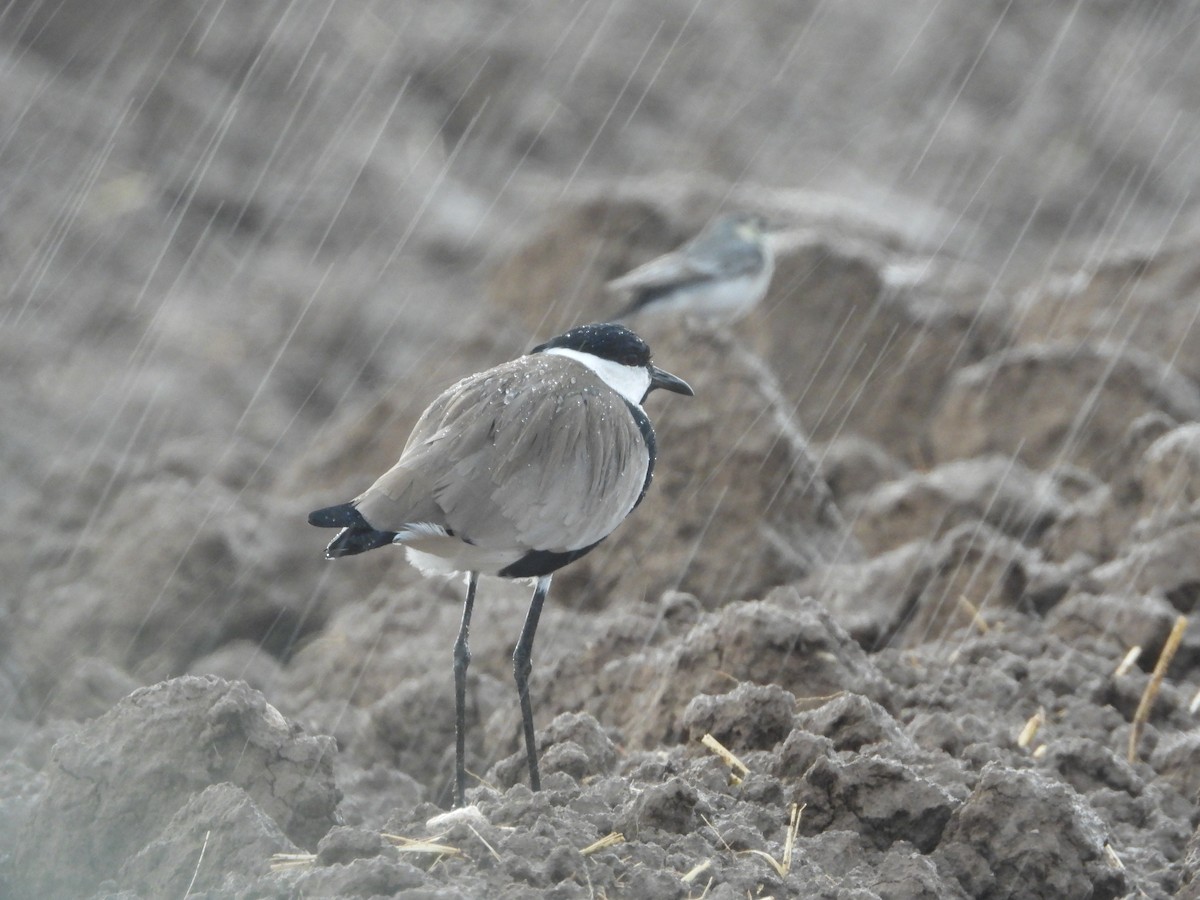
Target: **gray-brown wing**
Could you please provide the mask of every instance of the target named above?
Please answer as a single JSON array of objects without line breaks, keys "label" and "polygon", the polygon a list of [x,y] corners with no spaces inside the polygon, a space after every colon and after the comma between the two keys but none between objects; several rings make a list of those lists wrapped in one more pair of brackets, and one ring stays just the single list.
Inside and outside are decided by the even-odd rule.
[{"label": "gray-brown wing", "polygon": [[436,489],[456,462],[464,447],[481,444],[486,438],[479,432],[488,422],[487,399],[496,384],[511,378],[512,363],[464,378],[442,393],[424,412],[414,427],[397,463],[354,501],[359,510],[373,527],[383,530],[402,531],[405,526],[420,522],[449,527],[444,508],[437,502]]},{"label": "gray-brown wing", "polygon": [[568,550],[599,540],[619,524],[634,504],[644,482],[647,464],[643,438],[624,401],[587,369],[574,361],[547,355],[533,367],[511,363],[464,380],[437,399],[418,422],[399,462],[359,498],[359,508],[374,527],[395,530],[415,521],[435,522],[482,547],[521,547],[546,550]]},{"label": "gray-brown wing", "polygon": [[586,546],[606,536],[625,518],[642,490],[648,465],[643,436],[623,400],[596,376],[577,362],[550,356],[508,402],[496,407],[489,442],[462,456],[437,492],[439,504],[445,509],[449,522],[479,546],[510,546],[515,543],[527,549],[564,551]]}]

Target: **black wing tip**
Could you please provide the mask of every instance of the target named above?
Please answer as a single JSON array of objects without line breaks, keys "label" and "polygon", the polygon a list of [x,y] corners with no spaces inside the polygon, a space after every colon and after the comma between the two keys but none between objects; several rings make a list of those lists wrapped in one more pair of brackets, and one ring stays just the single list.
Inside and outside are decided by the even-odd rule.
[{"label": "black wing tip", "polygon": [[368,525],[352,503],[345,503],[316,510],[309,513],[308,518],[308,524],[318,527],[347,527],[358,526],[363,527]]},{"label": "black wing tip", "polygon": [[392,543],[396,536],[396,532],[382,531],[371,526],[352,502],[315,510],[308,515],[308,521],[312,526],[327,528],[336,527],[342,529],[327,546],[324,554],[325,558],[331,560],[354,555]]},{"label": "black wing tip", "polygon": [[335,537],[325,549],[325,558],[331,560],[347,556],[354,555],[391,544],[396,536],[395,532],[380,531],[367,526],[360,528],[346,528]]},{"label": "black wing tip", "polygon": [[346,549],[340,535],[325,548],[324,557],[327,560],[333,560],[347,556],[353,555],[354,551]]}]

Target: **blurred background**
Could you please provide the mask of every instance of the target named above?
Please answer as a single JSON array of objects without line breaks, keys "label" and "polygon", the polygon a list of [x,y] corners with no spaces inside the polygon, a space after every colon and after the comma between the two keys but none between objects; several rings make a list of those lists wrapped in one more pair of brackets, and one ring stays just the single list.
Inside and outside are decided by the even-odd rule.
[{"label": "blurred background", "polygon": [[[303,522],[308,510],[352,497],[394,460],[417,414],[445,386],[575,324],[609,314],[602,282],[687,239],[719,209],[755,208],[783,227],[779,272],[761,311],[734,331],[777,380],[768,391],[718,349],[690,346],[670,324],[656,326],[660,363],[707,389],[693,405],[651,401],[663,446],[658,501],[556,591],[556,603],[587,612],[615,597],[652,605],[671,589],[710,609],[810,574],[815,561],[855,561],[900,543],[830,517],[817,465],[839,501],[854,468],[834,470],[807,452],[855,435],[871,442],[874,478],[992,451],[1039,469],[1066,461],[1103,480],[1115,471],[1105,452],[1141,412],[1191,416],[1200,361],[1195,342],[1200,17],[1194,3],[934,0],[885,7],[871,2],[584,0],[580,2],[320,0],[11,0],[0,7],[0,504],[0,707],[10,748],[49,722],[95,716],[133,687],[192,670],[245,677],[288,713],[362,747],[362,709],[431,666],[448,691],[458,585],[421,582],[396,553],[325,564],[323,535]],[[951,375],[1000,351],[1052,338],[1069,349],[1024,365],[1083,366],[1097,341],[1156,355],[1177,369],[1145,373],[1109,429],[1080,436],[1076,405],[1119,367],[1103,354],[1061,392],[1033,382],[1043,418],[986,406],[1025,395],[1015,386],[948,398]],[[499,585],[478,629],[479,671],[502,683],[526,590]],[[728,444],[777,416],[761,446]],[[638,535],[671,533],[650,559]],[[864,629],[864,640],[894,638],[894,623]],[[1098,538],[1086,547],[1097,563],[1116,550]],[[547,621],[545,655],[565,628]],[[401,746],[374,722],[371,739]],[[795,504],[759,528],[774,504]]]}]

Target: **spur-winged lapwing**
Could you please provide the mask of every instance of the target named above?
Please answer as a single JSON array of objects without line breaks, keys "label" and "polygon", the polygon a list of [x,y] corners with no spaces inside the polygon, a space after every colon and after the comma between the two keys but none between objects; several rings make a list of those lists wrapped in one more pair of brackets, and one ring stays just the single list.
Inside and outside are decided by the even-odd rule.
[{"label": "spur-winged lapwing", "polygon": [[540,789],[528,680],[534,636],[553,572],[590,551],[616,528],[640,502],[650,483],[655,461],[655,434],[641,403],[657,387],[690,396],[693,390],[682,380],[652,365],[649,346],[636,334],[617,324],[582,325],[538,346],[527,355],[462,380],[440,395],[420,417],[396,465],[353,501],[311,512],[311,525],[342,528],[324,553],[331,560],[391,544],[404,545],[410,562],[427,574],[467,572],[467,593],[454,654],[456,721],[455,804],[464,804],[465,679],[470,657],[468,634],[479,574],[536,579],[535,590],[513,659],[532,789]]},{"label": "spur-winged lapwing", "polygon": [[650,261],[607,284],[609,290],[629,297],[629,303],[616,320],[624,320],[641,313],[677,313],[687,318],[718,324],[728,324],[746,315],[765,295],[774,270],[774,254],[769,241],[766,221],[761,215],[750,213],[731,213],[718,216],[701,233],[678,249]]}]

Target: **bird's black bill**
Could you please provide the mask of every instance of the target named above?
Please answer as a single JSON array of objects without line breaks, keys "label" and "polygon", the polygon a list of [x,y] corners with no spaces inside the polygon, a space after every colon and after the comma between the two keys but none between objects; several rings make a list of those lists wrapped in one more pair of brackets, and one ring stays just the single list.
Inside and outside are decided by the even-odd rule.
[{"label": "bird's black bill", "polygon": [[651,382],[647,393],[656,389],[662,389],[688,396],[694,396],[694,391],[685,381],[663,370],[651,365]]}]

